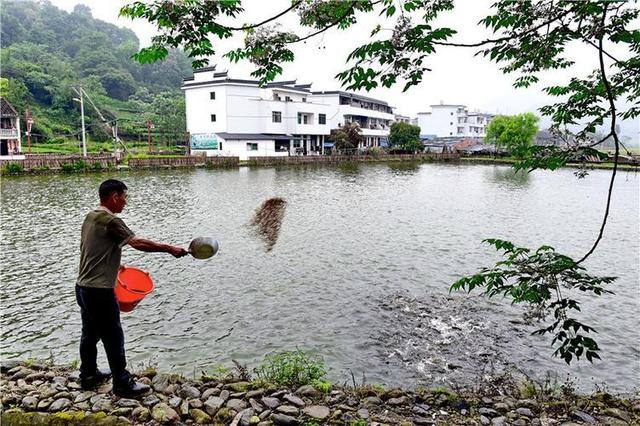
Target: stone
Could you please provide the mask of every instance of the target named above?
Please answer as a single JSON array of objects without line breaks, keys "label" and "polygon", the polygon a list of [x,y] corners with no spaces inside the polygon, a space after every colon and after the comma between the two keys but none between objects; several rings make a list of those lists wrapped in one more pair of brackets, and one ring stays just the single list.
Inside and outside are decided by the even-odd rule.
[{"label": "stone", "polygon": [[[378,405],[382,404],[382,400],[380,398],[371,396],[373,397],[367,397],[362,400],[363,404],[368,406],[373,405]],[[348,400],[347,405],[353,406],[358,404],[353,404],[349,403],[352,401]]]},{"label": "stone", "polygon": [[408,403],[408,399],[406,396],[403,396],[395,398],[390,398],[387,400],[387,404],[392,405],[401,406],[399,405],[404,405]]},{"label": "stone", "polygon": [[513,422],[512,423],[513,426],[527,426],[528,422],[522,418],[518,419]]},{"label": "stone", "polygon": [[50,406],[53,403],[54,399],[52,398],[45,398],[47,399],[43,399],[38,402],[37,409],[39,411],[46,411]]},{"label": "stone", "polygon": [[296,390],[296,394],[308,397],[313,398],[321,396],[321,392],[314,388],[313,386],[309,385],[303,385]]},{"label": "stone", "polygon": [[199,389],[193,386],[185,386],[179,391],[178,395],[183,398],[188,399],[198,398],[202,395]]},{"label": "stone", "polygon": [[602,424],[609,426],[627,426],[630,424],[629,423],[621,419],[609,416],[603,416],[599,418]]},{"label": "stone", "polygon": [[505,413],[509,411],[510,410],[510,406],[507,404],[503,402],[497,402],[499,403],[495,403],[493,406],[494,409],[501,413]]},{"label": "stone", "polygon": [[225,401],[221,398],[216,396],[212,397],[211,397],[204,402],[204,408],[207,413],[211,416],[215,415],[218,410],[222,407]]},{"label": "stone", "polygon": [[322,420],[326,419],[330,414],[330,410],[328,407],[319,405],[314,405],[303,408],[303,413],[310,417],[315,419]]},{"label": "stone", "polygon": [[109,413],[109,415],[116,416],[129,416],[133,410],[133,408],[129,407],[121,407],[115,409]]},{"label": "stone", "polygon": [[287,394],[282,398],[285,400],[298,407],[302,407],[305,406],[305,402],[300,398],[292,394]]},{"label": "stone", "polygon": [[170,398],[168,402],[168,405],[172,408],[177,409],[175,408],[179,407],[182,402],[182,398],[178,397],[179,396],[175,396],[171,398]]},{"label": "stone", "polygon": [[74,403],[78,403],[83,402],[89,399],[95,395],[96,395],[96,393],[92,391],[85,391],[80,393],[75,397],[74,402]]},{"label": "stone", "polygon": [[19,379],[23,379],[30,375],[30,374],[34,373],[34,371],[28,368],[23,367],[19,367],[19,368],[10,378],[11,381],[16,381]]},{"label": "stone", "polygon": [[478,409],[478,413],[482,415],[484,415],[488,417],[496,417],[498,416],[498,412],[496,410],[484,407],[482,407]]},{"label": "stone", "polygon": [[427,426],[432,425],[435,423],[433,421],[423,417],[413,417],[412,420],[413,425]]},{"label": "stone", "polygon": [[274,414],[270,417],[274,424],[287,426],[290,425],[298,425],[298,420],[294,417],[283,414]]},{"label": "stone", "polygon": [[216,388],[208,388],[202,393],[201,398],[204,402],[212,396],[218,396],[220,393],[220,389]]},{"label": "stone", "polygon": [[259,415],[260,420],[263,420],[267,418],[271,415],[272,411],[270,410],[266,410],[259,414]]},{"label": "stone", "polygon": [[225,389],[220,392],[219,397],[225,401],[228,399],[229,399],[230,393],[229,391]]},{"label": "stone", "polygon": [[84,401],[76,404],[74,404],[75,409],[82,411],[91,411],[91,404],[88,403],[88,401]]},{"label": "stone", "polygon": [[281,405],[275,410],[278,412],[288,415],[292,415],[297,416],[299,413],[299,409],[296,407],[289,405]]},{"label": "stone", "polygon": [[595,418],[584,412],[580,411],[574,411],[571,413],[572,417],[573,417],[586,423],[591,424],[596,423],[596,422]]},{"label": "stone", "polygon": [[20,366],[20,361],[16,360],[3,360],[0,364],[0,372],[1,372],[5,374],[14,369]]},{"label": "stone", "polygon": [[525,416],[530,418],[535,417],[535,414],[528,408],[520,407],[515,410],[516,413],[520,415]]},{"label": "stone", "polygon": [[46,373],[41,371],[37,372],[35,372],[28,375],[24,378],[27,382],[44,379]]},{"label": "stone", "polygon": [[247,408],[238,413],[239,419],[238,423],[242,426],[249,426],[251,421],[251,419],[254,415],[254,412],[252,408]]},{"label": "stone", "polygon": [[242,382],[237,382],[228,384],[228,388],[234,391],[235,392],[246,392],[250,389],[251,385],[251,383],[246,381],[240,381]]},{"label": "stone", "polygon": [[93,403],[91,410],[94,412],[109,412],[114,409],[111,400],[106,397],[102,396],[104,397],[97,399],[95,403]]},{"label": "stone", "polygon": [[180,405],[178,412],[183,415],[188,415],[190,407],[188,400],[183,400],[181,404]]},{"label": "stone", "polygon": [[164,392],[165,389],[169,386],[170,382],[169,383],[170,375],[166,374],[156,374],[153,378],[151,384],[152,382],[152,385],[153,389],[159,392]]},{"label": "stone", "polygon": [[47,398],[52,397],[58,393],[56,389],[51,386],[47,385],[43,385],[43,386],[38,387],[38,391],[41,397],[43,398]]},{"label": "stone", "polygon": [[203,403],[200,399],[196,398],[194,398],[188,400],[189,404],[190,407],[195,408],[201,409],[203,407]]},{"label": "stone", "polygon": [[480,416],[480,421],[482,425],[487,426],[491,424],[491,420],[485,416],[483,415]]},{"label": "stone", "polygon": [[273,409],[279,406],[281,403],[279,399],[272,397],[263,397],[261,400],[262,404],[269,408],[269,409]]},{"label": "stone", "polygon": [[62,376],[56,376],[50,380],[55,384],[59,384],[65,386],[66,386],[68,379]]},{"label": "stone", "polygon": [[257,412],[262,412],[264,408],[263,407],[260,403],[253,398],[249,398],[249,403],[253,409]]},{"label": "stone", "polygon": [[171,384],[170,384],[161,392],[165,395],[171,395],[175,394],[180,390],[180,386],[177,384],[173,383]]},{"label": "stone", "polygon": [[259,416],[253,415],[249,420],[249,425],[255,425],[259,424],[261,420]]},{"label": "stone", "polygon": [[58,399],[63,398],[72,399],[72,396],[70,392],[59,392],[53,396],[53,399]]},{"label": "stone", "polygon": [[531,420],[531,425],[534,426],[542,426],[542,423],[540,419],[536,418],[535,418]]},{"label": "stone", "polygon": [[429,414],[430,406],[426,404],[415,404],[412,409],[413,412],[420,416],[428,416]]},{"label": "stone", "polygon": [[131,416],[136,420],[140,422],[145,422],[149,420],[151,416],[150,410],[148,408],[144,407],[138,407],[133,409]]},{"label": "stone", "polygon": [[246,394],[246,392],[235,392],[230,394],[230,398],[240,399],[244,399],[244,397]]},{"label": "stone", "polygon": [[491,422],[492,426],[502,426],[505,424],[506,420],[506,418],[502,416],[498,417],[493,418]]},{"label": "stone", "polygon": [[161,402],[160,398],[156,395],[152,394],[147,396],[142,399],[142,403],[144,406],[151,407],[156,405]]},{"label": "stone", "polygon": [[160,423],[171,423],[176,422],[180,420],[179,414],[165,403],[159,403],[152,407],[154,408],[151,411],[151,415],[153,419]]},{"label": "stone", "polygon": [[365,420],[369,418],[369,413],[368,409],[364,408],[360,408],[362,409],[357,410],[357,413],[360,418],[365,419]]},{"label": "stone", "polygon": [[212,418],[208,414],[201,410],[196,408],[197,409],[190,409],[189,414],[196,424],[208,424],[212,422]]},{"label": "stone", "polygon": [[61,398],[56,400],[49,406],[49,407],[48,411],[53,412],[62,411],[66,409],[71,407],[72,403],[69,399],[65,398]]},{"label": "stone", "polygon": [[22,407],[26,410],[36,410],[38,402],[38,398],[34,396],[26,396],[22,399],[21,403],[21,407]]},{"label": "stone", "polygon": [[604,410],[604,414],[623,420],[630,423],[631,419],[630,415],[626,412],[617,408],[616,408],[609,407]]},{"label": "stone", "polygon": [[247,404],[244,400],[238,399],[229,399],[231,400],[227,401],[226,406],[231,409],[236,411],[240,411],[244,410],[247,406]]},{"label": "stone", "polygon": [[248,391],[246,394],[246,398],[248,399],[260,397],[264,394],[265,390],[263,389],[258,389],[256,390]]}]

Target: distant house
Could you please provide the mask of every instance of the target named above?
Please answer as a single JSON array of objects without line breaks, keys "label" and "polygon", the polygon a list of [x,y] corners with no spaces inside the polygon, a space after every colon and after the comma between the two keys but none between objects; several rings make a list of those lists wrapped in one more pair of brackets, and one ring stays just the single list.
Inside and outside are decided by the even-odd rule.
[{"label": "distant house", "polygon": [[19,115],[13,106],[5,99],[0,96],[0,156],[4,157],[17,155],[21,155],[21,136]]},{"label": "distant house", "polygon": [[488,124],[494,116],[493,114],[471,111],[464,105],[458,104],[447,104],[442,103],[431,105],[431,111],[427,112],[419,112],[417,118],[417,123],[421,129],[421,135],[429,135],[434,134],[439,138],[456,138],[460,140],[466,138],[475,138],[480,140],[486,136],[486,129]]}]

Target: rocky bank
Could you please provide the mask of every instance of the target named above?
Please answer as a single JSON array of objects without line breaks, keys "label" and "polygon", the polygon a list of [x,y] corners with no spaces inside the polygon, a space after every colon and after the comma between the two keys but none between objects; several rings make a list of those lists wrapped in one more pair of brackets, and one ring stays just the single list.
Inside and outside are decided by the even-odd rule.
[{"label": "rocky bank", "polygon": [[323,424],[356,426],[375,425],[583,425],[640,425],[640,399],[616,397],[603,392],[586,395],[576,395],[569,392],[556,396],[525,388],[506,391],[506,387],[488,386],[486,391],[470,393],[457,393],[445,388],[406,390],[402,389],[384,389],[377,385],[337,386],[321,391],[309,385],[293,388],[241,380],[228,376],[222,380],[204,375],[198,379],[188,379],[181,375],[161,373],[148,369],[137,374],[140,380],[152,386],[153,392],[137,399],[119,398],[112,393],[110,382],[101,386],[95,391],[83,391],[77,380],[78,373],[69,367],[30,362],[4,362],[0,370],[1,414],[2,425],[149,425],[172,424],[253,425],[319,425]]}]

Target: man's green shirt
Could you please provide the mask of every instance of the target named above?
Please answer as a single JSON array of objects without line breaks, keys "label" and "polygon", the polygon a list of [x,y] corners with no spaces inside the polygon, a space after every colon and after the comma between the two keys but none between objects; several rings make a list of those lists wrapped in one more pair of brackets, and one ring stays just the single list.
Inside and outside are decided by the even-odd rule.
[{"label": "man's green shirt", "polygon": [[106,288],[114,288],[116,281],[121,259],[121,249],[134,234],[123,221],[105,207],[101,207],[87,214],[82,227],[81,235],[79,271],[77,285],[85,287]]}]

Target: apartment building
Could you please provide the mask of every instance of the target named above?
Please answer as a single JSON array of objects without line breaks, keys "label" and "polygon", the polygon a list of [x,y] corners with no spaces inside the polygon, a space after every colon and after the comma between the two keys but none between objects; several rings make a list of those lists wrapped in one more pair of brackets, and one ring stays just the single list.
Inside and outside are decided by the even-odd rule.
[{"label": "apartment building", "polygon": [[217,72],[213,66],[196,70],[191,78],[185,79],[182,89],[185,94],[187,130],[190,134],[192,151],[204,152],[209,156],[237,156],[243,160],[257,156],[319,155],[332,146],[328,139],[330,132],[348,122],[359,122],[365,139],[362,147],[379,145],[381,140],[387,138],[390,125],[393,119],[392,109],[383,101],[341,91],[323,92],[311,92],[311,84],[297,84],[295,80],[272,82],[261,88],[256,80],[236,79],[230,77],[227,72]]},{"label": "apartment building", "polygon": [[421,135],[425,137],[452,138],[482,138],[486,136],[486,129],[489,122],[495,115],[476,111],[469,111],[465,105],[455,104],[442,104],[431,105],[431,112],[418,112],[417,123],[421,129]]}]

